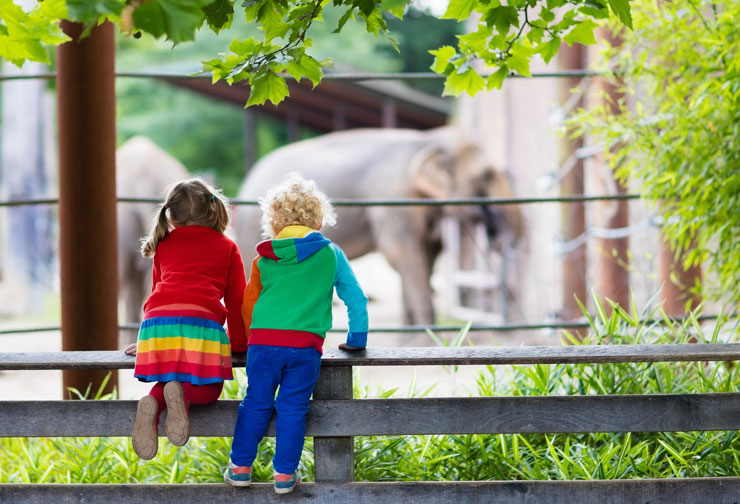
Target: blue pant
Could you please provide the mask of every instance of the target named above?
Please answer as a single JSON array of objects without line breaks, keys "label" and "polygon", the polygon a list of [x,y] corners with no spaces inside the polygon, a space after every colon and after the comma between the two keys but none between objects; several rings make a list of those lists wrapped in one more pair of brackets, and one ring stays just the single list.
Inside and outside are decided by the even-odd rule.
[{"label": "blue pant", "polygon": [[[309,399],[319,375],[321,356],[317,349],[258,345],[250,345],[247,357],[247,372],[248,384],[245,398],[240,405],[230,455],[232,463],[239,466],[251,466],[256,458],[258,445],[265,433],[274,408],[277,412],[276,425],[276,447],[273,462],[274,471],[291,475],[297,469],[301,456],[305,438],[306,416],[309,409]],[[279,393],[274,396],[279,385]]]}]

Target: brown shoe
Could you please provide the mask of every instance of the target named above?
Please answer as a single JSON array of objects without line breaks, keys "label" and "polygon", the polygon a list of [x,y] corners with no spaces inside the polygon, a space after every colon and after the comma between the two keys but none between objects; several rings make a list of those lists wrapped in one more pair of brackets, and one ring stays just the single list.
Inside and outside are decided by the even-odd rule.
[{"label": "brown shoe", "polygon": [[142,460],[150,460],[156,455],[158,448],[158,441],[156,420],[157,416],[158,408],[157,400],[151,395],[146,395],[139,400],[137,410],[132,436],[132,445],[135,452]]},{"label": "brown shoe", "polygon": [[165,432],[170,442],[176,446],[182,446],[186,444],[189,438],[189,423],[188,410],[184,400],[184,394],[181,383],[173,381],[167,383],[164,388],[164,395],[167,407],[167,415],[165,425]]}]

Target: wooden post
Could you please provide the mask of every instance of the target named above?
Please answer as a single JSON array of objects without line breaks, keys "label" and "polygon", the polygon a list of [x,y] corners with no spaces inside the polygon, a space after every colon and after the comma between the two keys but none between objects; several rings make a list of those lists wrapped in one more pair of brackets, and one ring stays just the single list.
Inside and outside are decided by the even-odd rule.
[{"label": "wooden post", "polygon": [[[62,29],[73,39],[58,48],[57,59],[59,170],[59,207],[62,319],[62,350],[115,350],[118,342],[117,313],[117,252],[115,158],[115,108],[114,29],[110,21],[93,28],[89,36],[81,39],[84,25],[63,20]],[[68,386],[84,392],[91,383],[94,394],[109,371],[79,371],[65,370],[63,374],[63,395],[67,396]],[[115,372],[107,387],[108,392],[118,383]]]},{"label": "wooden post", "polygon": [[676,257],[675,253],[667,240],[661,237],[659,264],[660,279],[662,283],[660,294],[663,309],[668,316],[679,317],[685,315],[687,311],[695,309],[702,301],[700,293],[691,290],[701,279],[701,265],[696,265],[684,270],[683,263],[683,255]]},{"label": "wooden post", "polygon": [[[628,307],[630,294],[629,289],[628,256],[629,238],[602,238],[597,241],[598,258],[595,290],[604,303],[607,298],[617,303],[623,307]],[[601,217],[598,226],[610,229],[627,227],[629,223],[629,209],[627,200],[613,200],[599,203]],[[597,77],[594,83],[594,89],[597,95],[596,100],[600,101],[605,107],[613,113],[618,113],[617,101],[623,96],[615,86],[604,79]],[[610,177],[602,193],[609,191],[613,195],[623,195],[627,193],[627,188],[610,173],[603,177]],[[600,28],[595,31],[600,38],[604,38],[612,45],[619,45],[620,41],[608,28]],[[603,158],[597,155],[597,163],[604,165]]]},{"label": "wooden post", "polygon": [[[583,315],[576,299],[586,303],[586,243],[565,253],[562,260],[562,273],[563,277],[561,319],[566,320],[575,320]],[[560,193],[564,196],[584,196],[584,164],[582,159],[576,156],[577,149],[584,147],[582,137],[574,140],[567,135],[560,140],[559,165],[573,164],[571,169],[564,175],[561,181]],[[576,239],[585,232],[585,205],[581,203],[567,203],[561,205],[561,231],[562,239],[567,242]],[[569,46],[563,44],[557,57],[560,69],[580,69],[586,66],[585,50],[579,43]],[[563,107],[572,97],[572,89],[580,83],[581,77],[559,78],[559,101]],[[583,337],[582,332],[575,330],[574,334]]]},{"label": "wooden post", "polygon": [[[343,483],[354,481],[354,457],[353,436],[345,437],[314,437],[314,469],[316,482]],[[353,394],[352,375],[352,366],[322,366],[319,378],[314,389],[313,398],[317,400],[340,399],[352,399]]]}]

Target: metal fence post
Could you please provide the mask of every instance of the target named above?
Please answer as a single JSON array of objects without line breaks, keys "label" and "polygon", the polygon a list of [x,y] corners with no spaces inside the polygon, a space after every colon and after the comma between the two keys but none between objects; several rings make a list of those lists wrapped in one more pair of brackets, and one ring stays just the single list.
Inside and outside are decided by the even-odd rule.
[{"label": "metal fence post", "polygon": [[[315,482],[345,483],[354,481],[354,459],[353,436],[345,437],[314,437],[314,459]],[[313,396],[315,400],[352,399],[353,394],[352,371],[352,366],[322,366],[319,377],[314,390]]]}]

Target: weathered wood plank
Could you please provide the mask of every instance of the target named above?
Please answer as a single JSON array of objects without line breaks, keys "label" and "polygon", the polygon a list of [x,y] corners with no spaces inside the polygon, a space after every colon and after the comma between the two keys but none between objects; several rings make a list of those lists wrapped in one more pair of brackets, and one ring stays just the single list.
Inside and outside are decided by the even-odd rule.
[{"label": "weathered wood plank", "polygon": [[480,482],[405,482],[393,483],[301,484],[294,493],[280,496],[274,493],[270,484],[255,484],[250,488],[233,488],[223,484],[176,485],[114,485],[0,484],[0,502],[24,504],[70,504],[82,502],[125,502],[129,504],[180,504],[184,502],[207,502],[211,504],[241,504],[246,501],[263,503],[350,504],[446,504],[463,502],[467,504],[590,504],[598,503],[619,504],[670,504],[737,503],[740,492],[740,477],[721,478],[659,479],[582,481],[502,481]]},{"label": "weathered wood plank", "polygon": [[[614,345],[489,347],[462,347],[370,348],[364,351],[351,353],[336,349],[326,349],[322,361],[323,366],[396,366],[419,365],[485,365],[584,363],[613,363],[636,362],[725,361],[740,360],[740,343],[714,343],[710,344]],[[0,370],[88,369],[133,369],[134,357],[124,355],[122,351],[98,351],[94,352],[0,352]],[[242,367],[245,363],[245,354],[235,354],[233,367]]]},{"label": "weathered wood plank", "polygon": [[[725,430],[740,430],[740,393],[718,394],[515,397],[348,400],[312,400],[307,426],[307,436],[328,437],[423,434],[511,433],[624,432],[655,432]],[[0,401],[0,437],[107,436],[129,436],[132,430],[137,401]],[[191,407],[191,431],[193,436],[232,436],[239,401],[220,401],[212,405]],[[267,435],[274,436],[274,425],[270,424]]]},{"label": "weathered wood plank", "polygon": [[[346,483],[354,481],[354,448],[352,435],[342,437],[316,437],[314,441],[314,469],[316,481],[322,483],[326,482],[333,483]],[[322,367],[313,395],[316,401],[338,399],[348,400],[353,398],[352,368],[348,366],[341,367]]]}]

